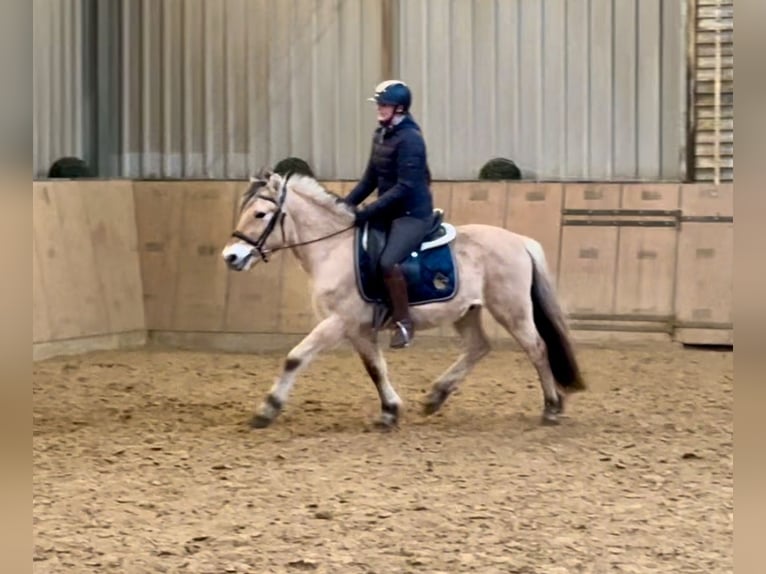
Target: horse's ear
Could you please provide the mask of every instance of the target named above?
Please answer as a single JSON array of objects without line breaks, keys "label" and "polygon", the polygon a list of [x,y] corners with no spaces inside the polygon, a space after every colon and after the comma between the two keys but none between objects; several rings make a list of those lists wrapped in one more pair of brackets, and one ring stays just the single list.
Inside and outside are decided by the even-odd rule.
[{"label": "horse's ear", "polygon": [[263,166],[259,171],[256,177],[261,180],[267,180],[272,176],[273,172],[271,168],[267,166]]},{"label": "horse's ear", "polygon": [[283,180],[279,173],[271,173],[268,178],[269,184],[274,190],[279,190]]}]

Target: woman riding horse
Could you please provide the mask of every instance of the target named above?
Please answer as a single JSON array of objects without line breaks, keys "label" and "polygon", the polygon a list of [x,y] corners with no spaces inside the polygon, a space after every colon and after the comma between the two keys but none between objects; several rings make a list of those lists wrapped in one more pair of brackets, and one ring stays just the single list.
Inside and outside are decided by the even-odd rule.
[{"label": "woman riding horse", "polygon": [[367,206],[356,210],[356,225],[362,225],[368,221],[371,226],[380,227],[388,231],[388,241],[380,257],[380,266],[391,304],[394,324],[390,347],[395,348],[408,347],[414,335],[414,325],[410,317],[407,285],[400,265],[412,251],[416,251],[429,230],[433,215],[433,198],[429,187],[430,181],[425,142],[419,127],[410,114],[412,97],[409,87],[402,81],[388,80],[375,87],[375,95],[367,100],[377,103],[377,117],[379,125],[373,135],[371,154],[365,171],[360,181],[344,200],[350,205],[357,206],[377,188],[379,198]]}]

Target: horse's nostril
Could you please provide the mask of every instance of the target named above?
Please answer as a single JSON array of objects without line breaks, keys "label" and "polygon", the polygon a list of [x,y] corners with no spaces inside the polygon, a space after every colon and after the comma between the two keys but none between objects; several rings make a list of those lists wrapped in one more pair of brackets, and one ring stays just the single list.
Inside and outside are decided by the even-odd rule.
[{"label": "horse's nostril", "polygon": [[237,256],[234,254],[228,254],[225,259],[227,263],[233,263],[237,260]]}]

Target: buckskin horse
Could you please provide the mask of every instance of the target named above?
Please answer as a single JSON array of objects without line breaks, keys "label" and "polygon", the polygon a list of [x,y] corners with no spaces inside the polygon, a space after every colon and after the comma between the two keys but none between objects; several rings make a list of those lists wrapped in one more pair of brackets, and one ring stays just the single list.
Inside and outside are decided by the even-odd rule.
[{"label": "buckskin horse", "polygon": [[[376,423],[386,428],[397,425],[403,403],[390,381],[385,360],[377,341],[377,331],[391,322],[376,268],[377,258],[386,239],[385,232],[365,227],[355,227],[353,209],[313,178],[297,174],[281,176],[265,168],[251,180],[241,199],[238,223],[221,254],[230,270],[246,271],[275,252],[290,248],[311,280],[313,306],[320,323],[288,353],[281,372],[251,420],[251,426],[264,429],[280,415],[298,374],[320,353],[348,340],[360,357],[379,394],[382,412]],[[451,323],[461,338],[463,353],[434,382],[422,408],[425,415],[436,413],[473,368],[491,349],[481,322],[481,312],[484,307],[516,339],[537,370],[543,394],[542,424],[558,424],[567,394],[586,389],[576,358],[565,319],[550,282],[542,246],[535,240],[500,227],[481,224],[454,226],[444,221],[441,210],[435,208],[433,228],[421,245],[403,264],[410,297],[411,313],[417,331]]]}]

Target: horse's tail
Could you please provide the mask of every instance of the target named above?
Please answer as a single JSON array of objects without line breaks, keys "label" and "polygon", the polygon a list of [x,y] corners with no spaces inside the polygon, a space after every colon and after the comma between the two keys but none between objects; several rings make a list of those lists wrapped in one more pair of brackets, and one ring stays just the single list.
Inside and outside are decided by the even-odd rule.
[{"label": "horse's tail", "polygon": [[558,302],[547,273],[547,267],[541,246],[535,242],[525,242],[532,261],[533,271],[531,294],[534,323],[540,335],[546,344],[548,361],[553,375],[558,384],[565,390],[569,392],[585,391],[586,385],[581,375],[566,322],[564,314]]}]

